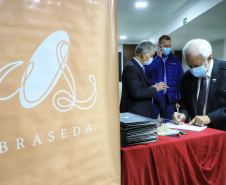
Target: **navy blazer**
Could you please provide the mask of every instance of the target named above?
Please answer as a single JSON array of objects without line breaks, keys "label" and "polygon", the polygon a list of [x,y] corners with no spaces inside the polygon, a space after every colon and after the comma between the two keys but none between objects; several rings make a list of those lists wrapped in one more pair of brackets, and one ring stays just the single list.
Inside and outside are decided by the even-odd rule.
[{"label": "navy blazer", "polygon": [[[217,129],[226,131],[226,62],[224,61],[220,61],[215,59],[212,61],[214,61],[210,83],[208,97],[206,113],[209,117],[211,121],[211,122],[208,126],[208,127],[215,128]],[[198,78],[193,76],[190,72],[190,70],[186,71],[182,77],[181,82],[180,92],[181,94],[181,101],[180,99],[179,103],[181,106],[181,112],[185,114],[187,119],[186,121],[189,122],[188,118],[189,118],[193,119],[197,114],[197,94]]]},{"label": "navy blazer", "polygon": [[140,65],[136,62],[134,58],[132,58],[126,65],[124,68],[122,75],[122,93],[120,107],[120,112],[129,112],[140,115],[148,117],[151,117],[151,113],[152,97],[156,96],[157,95],[157,91],[155,87],[151,87],[148,80],[145,75],[143,70]]}]

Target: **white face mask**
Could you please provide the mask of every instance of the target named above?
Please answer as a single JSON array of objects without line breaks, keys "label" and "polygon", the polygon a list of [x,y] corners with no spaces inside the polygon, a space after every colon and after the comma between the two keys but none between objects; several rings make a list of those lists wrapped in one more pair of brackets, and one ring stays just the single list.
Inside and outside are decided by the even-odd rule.
[{"label": "white face mask", "polygon": [[149,58],[149,61],[144,60],[146,61],[144,61],[144,65],[148,65],[152,63],[153,58]]}]

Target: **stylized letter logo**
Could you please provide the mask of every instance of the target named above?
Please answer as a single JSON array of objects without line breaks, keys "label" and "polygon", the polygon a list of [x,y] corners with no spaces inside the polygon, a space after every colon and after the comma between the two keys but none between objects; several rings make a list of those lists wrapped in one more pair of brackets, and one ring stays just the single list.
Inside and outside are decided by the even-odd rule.
[{"label": "stylized letter logo", "polygon": [[[89,76],[89,79],[93,87],[93,92],[90,97],[86,100],[80,101],[76,99],[76,95],[75,84],[73,76],[66,62],[67,62],[69,51],[69,46],[70,46],[68,34],[64,31],[59,30],[53,33],[42,42],[35,52],[31,58],[28,66],[23,75],[21,83],[19,87],[15,92],[10,95],[6,97],[0,97],[0,100],[6,100],[11,98],[19,92],[20,96],[20,101],[22,105],[26,108],[31,108],[36,106],[42,102],[50,93],[53,89],[62,75],[63,75],[68,83],[71,93],[65,90],[61,90],[56,93],[53,98],[53,105],[58,111],[63,112],[67,111],[71,109],[75,106],[81,109],[89,109],[96,103],[97,93],[95,77],[92,75]],[[18,61],[8,64],[0,69],[1,76],[0,81],[0,85],[4,78],[14,69],[24,63],[22,61]],[[71,99],[63,97],[55,98],[61,94],[65,94]],[[67,70],[70,76],[70,80],[68,77],[63,70]],[[64,104],[60,103],[64,99]],[[3,71],[7,71],[3,74],[1,74]],[[66,105],[65,102],[69,102]]]}]

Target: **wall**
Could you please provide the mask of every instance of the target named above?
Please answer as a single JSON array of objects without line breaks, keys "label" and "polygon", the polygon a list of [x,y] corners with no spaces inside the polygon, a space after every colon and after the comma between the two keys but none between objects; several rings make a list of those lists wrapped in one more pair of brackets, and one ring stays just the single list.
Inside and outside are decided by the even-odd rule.
[{"label": "wall", "polygon": [[223,60],[226,61],[226,39],[224,39],[224,51]]},{"label": "wall", "polygon": [[224,58],[224,40],[220,40],[216,41],[211,43],[211,44],[213,52],[213,58],[215,58],[219,60],[223,60]]}]

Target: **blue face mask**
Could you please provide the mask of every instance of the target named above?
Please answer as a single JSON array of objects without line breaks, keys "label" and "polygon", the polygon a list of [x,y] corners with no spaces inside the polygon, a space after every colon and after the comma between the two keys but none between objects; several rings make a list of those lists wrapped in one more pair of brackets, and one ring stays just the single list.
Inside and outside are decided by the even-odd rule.
[{"label": "blue face mask", "polygon": [[[207,71],[207,70],[204,65],[206,65],[204,64],[203,65],[195,68],[189,68],[190,71],[192,75],[196,77],[200,77],[204,75]],[[208,67],[208,62],[206,61],[205,63],[207,63],[207,69]]]},{"label": "blue face mask", "polygon": [[171,48],[162,48],[163,51],[165,56],[168,56],[170,54]]}]

